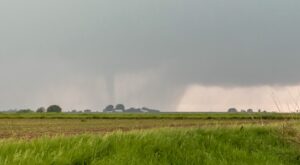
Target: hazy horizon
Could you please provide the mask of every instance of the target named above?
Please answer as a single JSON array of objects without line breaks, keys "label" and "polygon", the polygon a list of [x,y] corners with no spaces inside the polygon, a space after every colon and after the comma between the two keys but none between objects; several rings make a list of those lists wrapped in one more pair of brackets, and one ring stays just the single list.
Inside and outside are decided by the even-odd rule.
[{"label": "hazy horizon", "polygon": [[169,111],[226,111],[229,107],[261,109],[272,111],[294,111],[299,109],[300,79],[298,75],[300,56],[300,32],[300,2],[295,0],[284,1],[276,0],[251,0],[246,1],[232,0],[227,1],[215,0],[188,0],[182,1],[164,0],[132,0],[126,1],[116,0],[88,1],[72,0],[26,0],[1,0],[0,5],[0,77],[0,110],[19,108],[33,108],[57,104],[67,111],[74,109],[91,109],[101,111],[106,105],[122,103],[130,107],[147,107]]}]

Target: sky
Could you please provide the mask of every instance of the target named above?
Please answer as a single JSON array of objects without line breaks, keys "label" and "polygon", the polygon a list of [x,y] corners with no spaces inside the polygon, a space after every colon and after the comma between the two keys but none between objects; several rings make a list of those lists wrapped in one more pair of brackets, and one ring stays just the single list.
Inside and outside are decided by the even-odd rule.
[{"label": "sky", "polygon": [[300,2],[295,0],[195,0],[45,0],[0,0],[0,110],[19,108],[36,108],[58,103],[66,111],[74,109],[85,109],[102,110],[106,105],[122,103],[127,106],[156,108],[165,111],[226,111],[229,107],[264,109],[270,111],[292,111],[299,109],[300,87],[299,65],[300,57]]}]

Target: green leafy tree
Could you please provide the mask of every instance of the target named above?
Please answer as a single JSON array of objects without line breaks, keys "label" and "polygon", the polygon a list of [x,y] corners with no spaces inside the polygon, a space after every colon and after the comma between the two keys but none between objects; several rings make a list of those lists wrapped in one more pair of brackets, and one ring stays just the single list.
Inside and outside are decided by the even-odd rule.
[{"label": "green leafy tree", "polygon": [[109,105],[102,111],[105,112],[113,112],[114,110],[114,106],[113,105]]},{"label": "green leafy tree", "polygon": [[119,104],[117,105],[116,106],[116,110],[120,110],[125,111],[125,106],[123,104]]},{"label": "green leafy tree", "polygon": [[230,113],[237,113],[239,111],[235,108],[231,108],[227,111]]},{"label": "green leafy tree", "polygon": [[47,110],[48,113],[54,112],[58,113],[62,112],[62,108],[60,106],[56,105],[52,105],[48,107]]},{"label": "green leafy tree", "polygon": [[37,109],[36,112],[38,113],[42,113],[46,112],[46,109],[43,107],[41,107]]}]

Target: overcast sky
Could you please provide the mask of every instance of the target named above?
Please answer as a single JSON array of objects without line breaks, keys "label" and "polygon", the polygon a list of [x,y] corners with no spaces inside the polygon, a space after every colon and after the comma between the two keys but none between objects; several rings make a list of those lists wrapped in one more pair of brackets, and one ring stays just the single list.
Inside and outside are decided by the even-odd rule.
[{"label": "overcast sky", "polygon": [[[227,109],[228,104],[260,107],[256,103],[266,102],[271,105],[262,95],[274,96],[277,92],[282,98],[287,88],[298,89],[300,64],[300,1],[295,0],[187,0],[32,0],[0,0],[0,109],[19,108],[35,108],[52,104],[60,104],[65,110],[89,108],[100,111],[107,104],[123,103],[129,106],[145,106],[167,110],[176,110],[184,105],[191,105],[195,107],[202,107],[201,111],[206,111],[210,106],[217,105],[223,109]],[[245,98],[238,97],[233,101],[223,103],[219,92],[223,92],[223,96],[227,96],[233,89],[240,89],[236,96],[244,92]],[[208,104],[202,100],[194,100],[198,98],[209,97],[217,102]],[[254,87],[257,92],[254,95],[248,94]],[[290,97],[298,97],[299,93],[294,92],[295,96]]]}]

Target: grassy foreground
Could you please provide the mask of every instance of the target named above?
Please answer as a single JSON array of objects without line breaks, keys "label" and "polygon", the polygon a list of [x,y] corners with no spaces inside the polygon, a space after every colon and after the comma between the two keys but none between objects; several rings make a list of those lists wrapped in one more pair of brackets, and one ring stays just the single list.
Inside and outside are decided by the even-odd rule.
[{"label": "grassy foreground", "polygon": [[204,164],[211,165],[220,164],[224,165],[229,164],[234,164],[265,165],[270,164],[274,165],[287,164],[300,164],[300,153],[299,146],[289,140],[297,138],[297,131],[292,129],[282,129],[275,127],[244,126],[246,127],[222,128],[195,128],[185,129],[181,128],[173,129],[159,129],[142,131],[124,132],[116,132],[102,136],[96,135],[83,135],[72,137],[61,137],[51,138],[45,137],[31,140],[31,141],[11,139],[7,139],[0,141],[0,164],[4,165],[19,164],[61,164],[109,164],[113,165],[120,164],[149,164],[153,165],[160,164],[176,164],[180,165],[189,164]]}]

